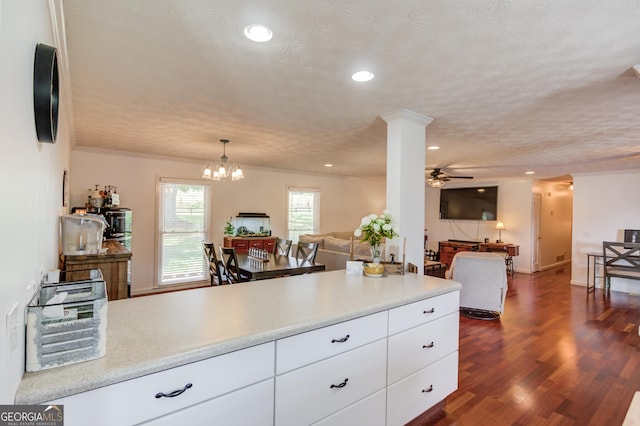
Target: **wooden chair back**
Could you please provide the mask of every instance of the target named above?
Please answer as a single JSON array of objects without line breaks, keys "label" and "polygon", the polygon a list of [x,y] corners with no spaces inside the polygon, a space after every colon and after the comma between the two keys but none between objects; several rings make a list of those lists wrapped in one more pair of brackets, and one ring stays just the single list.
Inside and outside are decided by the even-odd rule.
[{"label": "wooden chair back", "polygon": [[292,240],[278,239],[277,239],[274,246],[274,255],[287,256],[289,256],[292,244]]},{"label": "wooden chair back", "polygon": [[224,268],[225,273],[227,280],[228,284],[239,282],[247,281],[240,273],[238,267],[238,262],[235,250],[235,248],[231,247],[226,247],[218,246],[220,256],[220,260]]},{"label": "wooden chair back", "polygon": [[611,285],[611,277],[640,280],[640,243],[618,242],[611,242],[603,241],[603,266],[605,282],[605,292],[609,293]]},{"label": "wooden chair back", "polygon": [[310,263],[315,263],[315,257],[316,257],[319,245],[318,243],[308,242],[304,242],[298,241],[297,248],[296,256],[295,257],[301,260],[306,261]]},{"label": "wooden chair back", "polygon": [[211,285],[220,285],[226,283],[226,277],[224,277],[224,268],[222,264],[218,259],[215,248],[213,243],[207,242],[203,242],[203,249],[204,255],[208,263],[209,272],[211,281]]}]

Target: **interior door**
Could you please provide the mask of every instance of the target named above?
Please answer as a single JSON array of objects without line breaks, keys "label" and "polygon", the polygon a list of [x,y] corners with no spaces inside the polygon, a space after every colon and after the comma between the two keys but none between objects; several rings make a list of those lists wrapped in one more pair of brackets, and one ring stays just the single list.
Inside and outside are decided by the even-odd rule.
[{"label": "interior door", "polygon": [[532,232],[532,271],[536,272],[540,271],[540,248],[541,246],[540,242],[541,238],[540,233],[541,207],[541,193],[533,193],[533,209]]}]

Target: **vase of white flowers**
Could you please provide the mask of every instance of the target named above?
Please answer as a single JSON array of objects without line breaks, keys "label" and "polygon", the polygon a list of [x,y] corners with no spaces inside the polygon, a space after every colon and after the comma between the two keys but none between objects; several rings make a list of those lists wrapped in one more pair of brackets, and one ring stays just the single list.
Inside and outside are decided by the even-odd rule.
[{"label": "vase of white flowers", "polygon": [[398,234],[395,229],[395,225],[391,213],[385,209],[381,215],[371,214],[362,218],[360,225],[354,232],[355,236],[361,239],[361,242],[366,242],[370,244],[373,263],[380,263],[381,253],[381,243],[384,238],[392,238],[399,235]]}]

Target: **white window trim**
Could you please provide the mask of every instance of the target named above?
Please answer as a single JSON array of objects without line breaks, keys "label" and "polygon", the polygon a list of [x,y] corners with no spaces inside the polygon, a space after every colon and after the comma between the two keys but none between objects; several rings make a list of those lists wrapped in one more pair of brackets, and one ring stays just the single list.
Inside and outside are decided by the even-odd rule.
[{"label": "white window trim", "polygon": [[161,196],[160,193],[162,183],[174,183],[178,184],[182,183],[190,185],[199,185],[208,187],[208,207],[205,212],[204,227],[203,232],[206,240],[211,240],[211,229],[210,227],[212,214],[213,186],[212,182],[199,179],[179,178],[156,176],[156,191],[154,238],[154,258],[155,260],[153,289],[164,289],[185,287],[186,288],[209,283],[208,277],[204,280],[184,283],[168,284],[160,284],[160,247],[159,216]]},{"label": "white window trim", "polygon": [[[317,187],[286,186],[286,194],[285,198],[286,202],[285,215],[285,226],[287,237],[285,238],[290,239],[289,230],[289,193],[292,191],[308,192],[312,192],[316,193],[317,200],[316,207],[314,211],[314,222],[315,226],[313,232],[314,233],[319,233],[320,228],[320,220],[321,198],[321,189]],[[294,243],[298,243],[295,240]]]}]

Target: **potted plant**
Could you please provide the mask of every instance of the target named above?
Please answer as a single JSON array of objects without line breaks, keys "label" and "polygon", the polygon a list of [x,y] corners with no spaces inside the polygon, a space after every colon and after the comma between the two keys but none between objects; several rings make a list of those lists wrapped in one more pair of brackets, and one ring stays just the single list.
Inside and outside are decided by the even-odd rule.
[{"label": "potted plant", "polygon": [[233,224],[231,223],[232,219],[231,217],[227,222],[224,228],[224,235],[233,236],[235,231],[235,228]]},{"label": "potted plant", "polygon": [[379,263],[381,254],[381,243],[384,238],[392,238],[399,235],[394,229],[395,225],[391,213],[385,209],[381,215],[371,214],[362,218],[360,226],[354,231],[354,235],[359,238],[361,238],[361,242],[369,242],[373,261],[373,263]]}]

